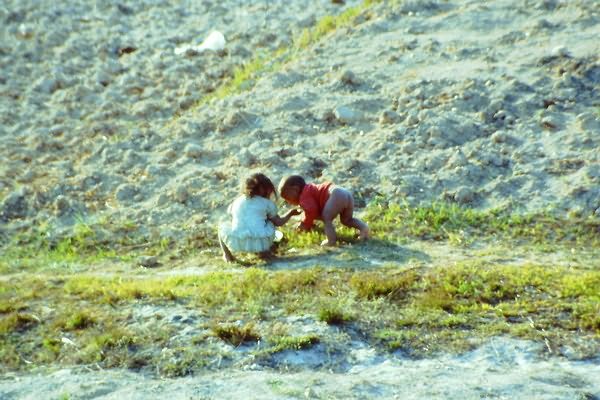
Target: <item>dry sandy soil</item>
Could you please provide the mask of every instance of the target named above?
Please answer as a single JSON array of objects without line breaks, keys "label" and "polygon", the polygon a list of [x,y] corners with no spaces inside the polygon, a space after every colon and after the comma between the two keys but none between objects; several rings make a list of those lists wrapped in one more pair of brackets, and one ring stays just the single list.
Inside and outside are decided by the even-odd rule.
[{"label": "dry sandy soil", "polygon": [[[596,218],[600,216],[600,3],[592,0],[407,1],[374,5],[349,25],[298,51],[286,63],[246,83],[240,93],[197,106],[200,101],[233,76],[235,69],[258,55],[293,46],[293,40],[325,15],[337,15],[360,2],[304,1],[96,1],[3,0],[0,11],[0,245],[9,242],[14,235],[44,223],[57,238],[79,221],[128,221],[143,237],[181,239],[194,224],[215,223],[237,193],[239,179],[249,170],[263,171],[275,181],[293,172],[314,180],[329,180],[352,189],[361,208],[377,196],[413,204],[442,200],[482,209],[503,208],[526,212],[543,211]],[[174,380],[161,380],[122,371],[62,370],[0,377],[0,396],[9,399],[50,398],[165,398],[482,398],[599,399],[600,363],[542,358],[537,344],[498,338],[472,353],[422,360],[380,358],[356,343],[356,364],[341,374],[311,368],[310,359],[321,355],[308,353],[289,360],[309,367],[290,374],[268,371],[230,370]],[[222,32],[228,42],[222,52],[175,52],[180,46],[198,45],[213,29]],[[193,269],[182,269],[180,273],[199,273]]]}]

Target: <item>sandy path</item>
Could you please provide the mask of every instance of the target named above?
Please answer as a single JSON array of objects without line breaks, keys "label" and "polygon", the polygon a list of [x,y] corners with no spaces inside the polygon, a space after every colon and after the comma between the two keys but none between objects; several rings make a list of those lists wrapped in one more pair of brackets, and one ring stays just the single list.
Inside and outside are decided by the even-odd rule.
[{"label": "sandy path", "polygon": [[600,360],[584,362],[573,362],[561,359],[546,359],[540,355],[543,349],[539,345],[510,339],[496,338],[477,350],[458,356],[443,356],[431,359],[413,360],[396,357],[385,359],[376,356],[368,349],[359,349],[361,360],[344,373],[332,373],[325,371],[308,371],[281,373],[265,370],[244,371],[230,370],[177,379],[155,379],[124,371],[91,371],[67,369],[21,377],[5,376],[0,381],[0,394],[5,400],[51,398],[68,395],[70,399],[180,399],[221,399],[228,398],[251,399],[380,399],[540,399],[557,400],[594,399],[600,396]]}]

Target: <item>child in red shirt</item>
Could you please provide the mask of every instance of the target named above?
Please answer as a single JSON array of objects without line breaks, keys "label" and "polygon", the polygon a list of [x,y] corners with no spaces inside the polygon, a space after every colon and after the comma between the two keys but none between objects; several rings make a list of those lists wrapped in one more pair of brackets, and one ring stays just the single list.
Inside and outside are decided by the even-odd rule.
[{"label": "child in red shirt", "polygon": [[361,220],[353,217],[354,203],[352,195],[348,190],[336,186],[329,182],[318,184],[306,183],[302,176],[292,175],[282,180],[279,186],[280,195],[288,204],[299,205],[304,211],[304,219],[298,228],[308,230],[312,228],[315,219],[323,220],[325,233],[327,237],[321,244],[332,246],[336,244],[337,237],[333,221],[339,214],[342,225],[358,229],[361,241],[367,239],[370,232],[368,226]]}]

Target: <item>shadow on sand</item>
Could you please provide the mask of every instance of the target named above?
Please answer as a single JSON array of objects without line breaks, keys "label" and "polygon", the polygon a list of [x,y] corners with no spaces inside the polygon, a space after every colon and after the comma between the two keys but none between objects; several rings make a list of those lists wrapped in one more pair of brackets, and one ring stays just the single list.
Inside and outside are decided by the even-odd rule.
[{"label": "shadow on sand", "polygon": [[339,247],[327,248],[320,247],[315,251],[308,253],[295,253],[290,250],[281,249],[277,252],[277,256],[265,263],[264,267],[268,269],[297,269],[311,267],[334,268],[365,269],[376,268],[385,264],[401,265],[411,262],[427,262],[431,260],[429,255],[421,251],[408,248],[388,241],[377,239],[371,239],[366,242],[345,239]]}]

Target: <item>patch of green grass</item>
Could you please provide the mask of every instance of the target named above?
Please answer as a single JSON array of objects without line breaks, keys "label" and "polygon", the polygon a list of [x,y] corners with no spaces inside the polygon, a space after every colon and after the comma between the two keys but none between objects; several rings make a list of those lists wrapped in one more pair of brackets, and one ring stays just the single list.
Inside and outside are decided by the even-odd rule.
[{"label": "patch of green grass", "polygon": [[56,355],[60,354],[61,346],[61,341],[55,338],[44,338],[42,342],[42,344],[43,348],[47,350]]},{"label": "patch of green grass", "polygon": [[600,220],[592,217],[584,218],[568,218],[547,213],[527,214],[517,214],[501,210],[478,210],[451,203],[435,203],[414,207],[407,204],[388,203],[380,199],[376,199],[366,208],[364,217],[371,229],[374,238],[399,242],[408,237],[417,239],[450,241],[456,244],[468,244],[477,239],[506,239],[526,241],[536,244],[556,245],[561,244],[593,246],[600,246]]},{"label": "patch of green grass", "polygon": [[[326,346],[330,338],[312,335],[290,336],[281,318],[301,316],[338,326],[339,331],[349,330],[361,332],[370,344],[383,349],[400,350],[414,356],[423,356],[438,351],[461,351],[488,337],[501,334],[537,340],[547,340],[555,346],[600,342],[600,271],[559,265],[510,265],[464,262],[448,266],[406,269],[392,266],[375,270],[319,269],[269,271],[253,268],[237,272],[213,272],[198,276],[120,278],[80,274],[48,277],[21,275],[0,283],[0,304],[16,298],[23,307],[0,315],[0,363],[2,371],[23,369],[29,366],[23,360],[43,365],[59,362],[65,365],[97,363],[104,368],[116,367],[148,370],[166,376],[180,376],[203,368],[221,355],[222,347],[214,345],[214,336],[235,346],[259,341],[267,343],[264,356],[287,349],[307,348],[320,341]],[[172,345],[180,326],[173,325],[169,318],[158,318],[141,323],[130,315],[136,307],[148,305],[172,305],[174,301],[178,305],[211,317],[203,325],[209,332],[200,332],[190,348],[184,343]],[[260,309],[260,334],[254,324],[232,324],[231,320],[256,321],[256,308]],[[79,310],[71,315],[64,312],[47,312],[53,310]],[[74,344],[58,342],[63,337],[69,338]],[[34,318],[41,310],[46,310],[43,318]]]},{"label": "patch of green grass", "polygon": [[332,305],[331,304],[320,307],[317,313],[317,320],[325,322],[330,325],[342,325],[351,321],[354,319],[352,315],[349,314],[343,310],[338,306]]},{"label": "patch of green grass", "polygon": [[242,326],[233,325],[233,324],[218,325],[213,327],[213,332],[215,336],[228,343],[234,346],[238,346],[245,343],[252,342],[258,342],[262,337],[256,332],[254,324],[250,323]]},{"label": "patch of green grass", "polygon": [[320,339],[317,335],[309,334],[310,335],[296,336],[278,336],[270,338],[271,346],[269,349],[269,351],[274,353],[286,350],[302,350],[307,349],[319,343]]},{"label": "patch of green grass", "polygon": [[383,274],[376,272],[369,272],[357,273],[353,275],[350,281],[350,285],[356,292],[360,298],[373,299],[380,297],[385,297],[396,300],[402,299],[408,295],[407,291],[411,289],[415,284],[419,276],[418,272],[414,270],[407,270],[399,273],[387,274]]},{"label": "patch of green grass", "polygon": [[127,365],[130,355],[130,347],[135,346],[137,339],[135,335],[127,329],[113,324],[108,321],[100,330],[96,329],[88,330],[80,339],[86,344],[77,355],[77,362],[87,364],[101,362],[108,368],[119,367]]},{"label": "patch of green grass", "polygon": [[64,325],[64,329],[67,331],[78,330],[85,329],[95,324],[95,319],[89,312],[83,311],[78,311],[67,319]]},{"label": "patch of green grass", "polygon": [[14,312],[0,319],[0,334],[21,333],[34,327],[39,323],[39,319],[30,314],[18,312]]}]

